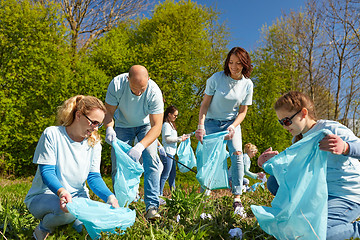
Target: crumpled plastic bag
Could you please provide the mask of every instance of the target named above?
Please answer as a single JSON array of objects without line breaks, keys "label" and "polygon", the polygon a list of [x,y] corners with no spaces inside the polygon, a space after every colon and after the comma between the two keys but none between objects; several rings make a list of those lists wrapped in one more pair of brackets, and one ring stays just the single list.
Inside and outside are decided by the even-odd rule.
[{"label": "crumpled plastic bag", "polygon": [[320,150],[318,144],[323,137],[332,133],[328,130],[321,130],[307,136],[294,144],[276,156],[267,161],[263,166],[264,170],[275,177],[279,185],[277,193],[271,204],[273,207],[256,206],[252,204],[251,208],[258,221],[260,226],[264,231],[278,239],[326,239],[327,223],[327,215],[328,211],[327,202],[328,197],[326,177],[327,169],[327,152]]},{"label": "crumpled plastic bag", "polygon": [[136,162],[129,157],[126,153],[131,149],[131,146],[124,142],[118,139],[117,139],[112,142],[112,145],[115,151],[117,168],[117,172],[114,179],[114,191],[117,199],[119,203],[119,206],[123,207],[129,204],[136,199],[140,181],[140,178],[143,172],[144,172],[143,167],[140,163]]},{"label": "crumpled plastic bag", "polygon": [[66,205],[69,212],[75,216],[79,220],[83,223],[87,231],[92,239],[96,239],[100,237],[100,232],[105,232],[116,233],[114,229],[119,228],[122,230],[126,230],[126,228],[130,227],[134,224],[136,216],[136,211],[126,208],[114,208],[110,205],[105,203],[100,202],[91,200],[87,198],[73,198],[71,202]]},{"label": "crumpled plastic bag", "polygon": [[[177,150],[178,160],[178,161],[183,164],[178,164],[179,171],[184,173],[189,171],[189,169],[191,169],[196,166],[196,158],[193,150],[191,146],[191,142],[189,137],[188,139],[187,139],[179,144],[179,146]],[[184,164],[185,166],[181,165]],[[188,168],[184,167],[187,166]]]},{"label": "crumpled plastic bag", "polygon": [[199,141],[196,151],[197,167],[197,173],[196,177],[203,188],[206,188],[211,190],[218,189],[230,188],[228,178],[227,159],[229,155],[226,149],[226,143],[227,141],[223,139],[228,133],[228,131],[224,131],[215,133],[204,136],[202,145]]},{"label": "crumpled plastic bag", "polygon": [[242,230],[239,228],[232,228],[234,229],[230,229],[229,232],[230,238],[237,238],[242,239]]}]

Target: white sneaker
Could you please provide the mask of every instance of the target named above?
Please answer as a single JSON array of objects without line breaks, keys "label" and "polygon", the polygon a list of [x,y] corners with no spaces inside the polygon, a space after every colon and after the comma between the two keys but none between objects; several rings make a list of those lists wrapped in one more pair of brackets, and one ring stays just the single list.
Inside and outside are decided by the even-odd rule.
[{"label": "white sneaker", "polygon": [[161,206],[162,205],[166,205],[166,200],[165,200],[160,197],[159,200],[159,205]]},{"label": "white sneaker", "polygon": [[33,236],[36,240],[44,240],[48,237],[49,233],[49,232],[44,231],[39,228],[39,225],[36,225],[38,226],[34,229]]},{"label": "white sneaker", "polygon": [[149,220],[156,220],[162,217],[160,216],[162,215],[160,215],[155,207],[150,207],[147,211],[145,215],[145,218]]},{"label": "white sneaker", "polygon": [[234,213],[234,214],[239,215],[243,218],[245,218],[247,216],[245,212],[244,207],[242,206],[241,202],[236,201],[233,203]]}]

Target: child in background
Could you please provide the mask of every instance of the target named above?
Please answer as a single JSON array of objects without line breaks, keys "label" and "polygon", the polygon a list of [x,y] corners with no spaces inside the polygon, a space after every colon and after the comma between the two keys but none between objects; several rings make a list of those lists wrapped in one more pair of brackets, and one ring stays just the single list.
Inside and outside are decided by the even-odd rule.
[{"label": "child in background", "polygon": [[[256,155],[258,151],[257,147],[253,144],[251,143],[247,143],[244,147],[244,152],[245,152],[243,156],[244,166],[244,175],[248,176],[254,179],[256,179],[263,180],[266,175],[265,173],[261,172],[256,173],[252,173],[250,170],[251,164],[251,158],[252,158]],[[244,177],[243,184],[247,191],[249,188],[249,181],[248,179]]]}]

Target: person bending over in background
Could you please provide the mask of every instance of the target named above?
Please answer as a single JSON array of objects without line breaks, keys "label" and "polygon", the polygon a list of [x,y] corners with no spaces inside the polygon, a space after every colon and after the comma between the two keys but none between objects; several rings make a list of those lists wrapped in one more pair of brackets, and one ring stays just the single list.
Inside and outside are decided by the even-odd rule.
[{"label": "person bending over in background", "polygon": [[232,178],[232,192],[234,196],[234,201],[233,205],[235,212],[241,214],[239,209],[243,209],[240,198],[242,192],[244,169],[242,150],[242,138],[240,125],[247,113],[248,105],[252,105],[253,88],[253,84],[250,78],[249,78],[253,68],[251,64],[250,56],[247,51],[240,47],[233,47],[228,54],[224,64],[224,71],[218,72],[213,75],[207,80],[205,94],[200,108],[198,128],[195,134],[197,139],[202,142],[204,135],[228,130],[230,132],[226,137],[231,160]]},{"label": "person bending over in background", "polygon": [[[360,222],[355,220],[359,217],[360,213],[360,139],[354,135],[352,131],[338,122],[329,120],[316,120],[315,107],[313,102],[308,96],[303,93],[295,91],[290,91],[279,98],[275,104],[275,111],[281,125],[293,135],[293,144],[306,136],[322,129],[327,129],[334,133],[324,137],[319,143],[320,150],[327,151],[331,153],[327,155],[327,171],[328,205],[327,234],[326,239],[335,239],[333,240],[356,238],[360,238]],[[268,148],[258,159],[258,165],[261,166],[272,157],[279,153]],[[279,186],[274,176],[270,176],[267,182],[268,190],[275,195]]]},{"label": "person bending over in background", "polygon": [[[41,220],[39,224],[35,229],[33,234],[36,239],[46,239],[49,234],[58,226],[70,223],[74,221],[75,217],[69,213],[66,207],[66,203],[72,202],[72,198],[79,198],[77,197],[89,198],[89,191],[86,185],[86,181],[95,194],[114,207],[120,207],[115,196],[109,189],[104,182],[100,174],[101,151],[100,136],[97,129],[102,126],[102,123],[105,116],[106,109],[103,103],[95,97],[78,95],[66,100],[60,108],[59,107],[57,118],[59,126],[52,126],[45,129],[40,138],[33,157],[33,162],[38,165],[36,173],[31,188],[28,192],[24,201],[30,212],[34,217]],[[73,227],[79,232],[83,229],[80,221],[76,220]]]}]

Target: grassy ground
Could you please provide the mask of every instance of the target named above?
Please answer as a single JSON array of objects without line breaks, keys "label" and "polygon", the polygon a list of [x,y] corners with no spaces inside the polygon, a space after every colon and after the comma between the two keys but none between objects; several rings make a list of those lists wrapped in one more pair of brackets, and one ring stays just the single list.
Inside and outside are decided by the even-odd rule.
[{"label": "grassy ground", "polygon": [[[177,176],[177,189],[172,194],[167,187],[164,192],[167,203],[159,209],[163,219],[153,222],[146,221],[144,217],[145,205],[143,201],[139,201],[130,205],[130,208],[136,210],[137,216],[135,224],[122,235],[118,235],[114,234],[110,235],[103,234],[101,239],[229,239],[230,235],[228,233],[230,229],[238,227],[242,229],[243,235],[243,239],[275,239],[261,230],[256,221],[250,209],[250,205],[265,205],[269,206],[273,198],[270,193],[266,190],[259,188],[254,192],[247,192],[242,195],[242,200],[247,216],[245,219],[233,214],[232,203],[232,196],[229,190],[216,190],[211,193],[211,196],[205,196],[199,193],[199,186],[194,173],[189,172],[185,174],[180,172]],[[35,219],[28,211],[23,201],[27,192],[31,186],[32,178],[20,179],[12,179],[0,178],[0,235],[5,239],[32,239],[32,233],[39,220]],[[90,239],[89,235],[84,230],[82,234],[77,233],[70,224],[59,228],[47,239]],[[199,216],[203,213],[210,214],[212,219],[203,219]],[[103,177],[108,186],[112,186],[110,177]],[[98,200],[98,198],[91,193],[92,200]],[[140,185],[140,193],[142,194],[143,187]],[[180,220],[176,221],[179,214]]]}]

